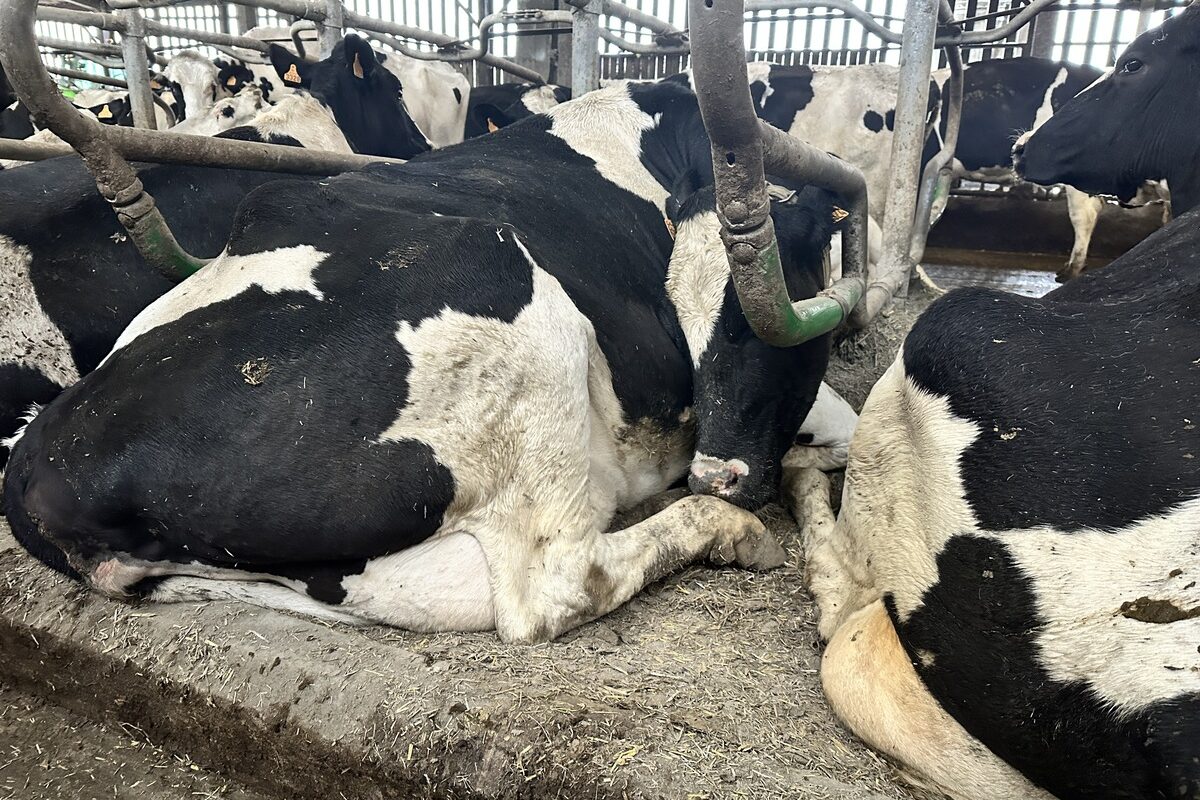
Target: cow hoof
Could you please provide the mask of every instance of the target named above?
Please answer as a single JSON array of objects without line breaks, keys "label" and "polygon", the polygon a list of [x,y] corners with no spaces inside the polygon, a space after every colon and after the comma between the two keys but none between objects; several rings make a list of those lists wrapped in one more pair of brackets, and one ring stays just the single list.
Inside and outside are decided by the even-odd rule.
[{"label": "cow hoof", "polygon": [[739,512],[747,518],[742,524],[731,526],[727,532],[722,534],[710,552],[710,561],[719,565],[728,565],[735,564],[750,570],[764,571],[780,567],[786,562],[787,554],[776,538],[758,519],[748,512]]}]

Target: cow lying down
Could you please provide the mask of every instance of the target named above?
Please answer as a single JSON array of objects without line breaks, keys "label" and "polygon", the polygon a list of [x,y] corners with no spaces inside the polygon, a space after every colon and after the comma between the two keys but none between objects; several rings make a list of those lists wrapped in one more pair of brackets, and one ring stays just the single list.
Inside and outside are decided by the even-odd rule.
[{"label": "cow lying down", "polygon": [[[340,621],[385,623],[417,630],[496,630],[505,641],[542,641],[611,610],[652,581],[698,559],[763,568],[781,563],[783,552],[749,511],[776,495],[782,460],[816,396],[828,355],[828,336],[788,350],[766,346],[752,335],[739,310],[712,211],[701,204],[678,218],[674,243],[664,218],[666,197],[685,174],[712,179],[709,148],[693,93],[675,83],[608,87],[487,136],[395,166],[381,166],[318,183],[280,181],[255,190],[243,203],[222,256],[139,314],[101,365],[46,407],[15,442],[4,487],[9,520],[19,542],[42,561],[111,597],[162,600],[234,598]],[[834,196],[809,188],[776,205],[776,224],[793,297],[810,297],[819,289],[823,254],[833,228]],[[603,534],[615,511],[661,491],[686,475],[696,493],[632,528]]]},{"label": "cow lying down", "polygon": [[1196,83],[1200,7],[1194,6],[1134,41],[1112,74],[1066,104],[1020,148],[1021,166],[1038,182],[1069,182],[1086,190],[1128,196],[1142,180],[1169,178],[1180,208],[1192,209],[1115,262],[1037,300],[982,289],[954,291],[931,306],[910,332],[899,357],[870,394],[851,448],[840,517],[833,521],[825,478],[810,469],[789,473],[787,493],[804,528],[809,583],[821,611],[820,632],[829,639],[821,677],[834,710],[864,740],[897,760],[914,779],[957,798],[1137,798],[1200,798],[1200,441],[1196,399],[1200,392],[1200,182],[1194,179],[1196,140],[1188,128],[1200,109]]}]

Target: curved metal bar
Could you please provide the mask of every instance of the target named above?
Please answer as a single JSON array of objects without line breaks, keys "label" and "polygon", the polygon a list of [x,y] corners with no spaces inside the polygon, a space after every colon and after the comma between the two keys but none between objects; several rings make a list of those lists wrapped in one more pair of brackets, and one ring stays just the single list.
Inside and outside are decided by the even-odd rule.
[{"label": "curved metal bar", "polygon": [[[750,95],[744,47],[744,0],[688,0],[694,46],[692,60],[694,81],[703,119],[711,141],[718,212],[735,288],[749,325],[762,340],[776,346],[795,346],[828,332],[844,321],[863,294],[866,256],[866,222],[867,200],[865,181],[859,170],[758,120]],[[775,174],[839,191],[851,205],[851,219],[845,233],[844,278],[816,297],[793,303],[788,294],[770,213],[770,203],[765,184],[764,161]]]},{"label": "curved metal bar", "polygon": [[302,32],[306,30],[316,31],[317,27],[314,23],[308,20],[297,20],[289,26],[289,33],[297,54],[303,61],[311,61],[306,51],[307,48],[302,36]]},{"label": "curved metal bar", "polygon": [[80,70],[47,66],[46,68],[49,73],[77,80],[86,80],[100,85],[111,86],[117,88],[128,89],[128,85],[124,80],[113,78],[107,76],[90,73]]},{"label": "curved metal bar", "polygon": [[106,200],[112,205],[120,221],[147,262],[173,279],[181,279],[201,268],[205,262],[187,253],[174,238],[151,196],[146,193],[136,173],[107,143],[100,123],[79,114],[61,95],[41,62],[35,40],[36,0],[0,0],[0,51],[5,52],[5,66],[11,84],[39,127],[48,128],[77,150]]}]

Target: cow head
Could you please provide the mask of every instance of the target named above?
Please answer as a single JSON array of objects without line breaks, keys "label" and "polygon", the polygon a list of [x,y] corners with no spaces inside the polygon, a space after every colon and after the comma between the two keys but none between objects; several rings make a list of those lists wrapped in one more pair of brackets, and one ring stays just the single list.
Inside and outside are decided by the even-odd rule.
[{"label": "cow head", "polygon": [[103,124],[129,127],[133,126],[132,107],[127,98],[123,97],[114,97],[106,102],[86,108]]},{"label": "cow head", "polygon": [[370,45],[358,36],[351,34],[337,45],[329,58],[314,64],[306,62],[277,44],[270,47],[271,62],[286,86],[307,91],[331,109],[339,126],[356,152],[398,158],[409,158],[430,149],[430,145],[411,118],[404,103],[401,84],[398,78],[382,66]]},{"label": "cow head", "polygon": [[1200,109],[1200,6],[1193,5],[1160,27],[1140,35],[1121,55],[1112,71],[1061,108],[1023,144],[1018,144],[1013,158],[1019,172],[1030,182],[1042,184],[1066,183],[1089,193],[1114,195],[1123,200],[1131,199],[1144,180],[1168,179],[1178,213],[1200,205],[1200,141],[1195,132],[1195,121]]},{"label": "cow head", "polygon": [[246,86],[255,84],[256,80],[254,73],[242,62],[219,59],[214,63],[218,69],[217,83],[227,91],[235,95]]},{"label": "cow head", "polygon": [[[730,276],[711,185],[680,199],[689,189],[686,185],[678,187],[667,207],[677,233],[668,276],[668,291],[685,334],[694,367],[694,411],[697,422],[696,451],[689,475],[689,487],[696,493],[715,495],[752,510],[770,501],[779,489],[782,457],[794,443],[797,433],[815,398],[829,358],[828,334],[796,347],[780,348],[767,345],[754,334],[744,316]],[[772,192],[772,215],[787,285],[794,300],[813,297],[823,286],[823,255],[833,233],[835,208],[832,194],[812,188]]]}]

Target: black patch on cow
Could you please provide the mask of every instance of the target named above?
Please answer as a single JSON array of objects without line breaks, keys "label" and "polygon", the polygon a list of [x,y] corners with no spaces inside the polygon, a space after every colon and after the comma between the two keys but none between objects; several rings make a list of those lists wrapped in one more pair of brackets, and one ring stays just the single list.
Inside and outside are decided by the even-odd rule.
[{"label": "black patch on cow", "polygon": [[347,594],[342,583],[347,576],[362,574],[367,564],[367,559],[355,559],[350,561],[325,564],[312,564],[278,565],[273,567],[271,573],[280,577],[305,582],[307,594],[317,601],[332,605],[341,604],[345,599]]},{"label": "black patch on cow", "polygon": [[455,99],[456,103],[461,104],[462,100],[462,93],[460,88],[456,87],[452,89]]},{"label": "black patch on cow", "polygon": [[922,604],[906,622],[900,620],[891,597],[884,598],[900,637],[923,681],[944,709],[992,751],[1042,787],[1064,800],[1091,798],[1193,798],[1200,792],[1200,765],[1196,761],[1196,745],[1200,738],[1200,695],[1187,695],[1119,717],[1084,683],[1061,683],[1052,679],[1038,660],[1037,636],[1043,624],[1029,580],[1000,541],[963,534],[950,540],[937,559],[938,582],[925,593]]},{"label": "black patch on cow", "polygon": [[884,119],[879,113],[872,110],[868,110],[863,117],[863,123],[865,127],[873,132],[877,133],[882,131],[884,127]]},{"label": "black patch on cow", "polygon": [[261,131],[251,125],[233,127],[221,133],[219,137],[244,141],[299,147],[303,146],[301,142],[293,137],[280,134],[269,134],[264,136]]},{"label": "black patch on cow", "polygon": [[894,131],[896,113],[895,109],[889,109],[885,115],[885,122],[886,126],[889,131]]},{"label": "black patch on cow", "polygon": [[231,106],[226,106],[221,109],[221,115],[227,118],[232,118],[235,114],[235,109]]},{"label": "black patch on cow", "polygon": [[[1034,126],[1037,112],[1062,69],[1067,69],[1067,79],[1055,92],[1073,96],[1094,82],[1103,73],[1097,68],[1032,57],[1020,57],[1009,59],[988,59],[970,64],[964,72],[964,92],[960,132],[955,155],[967,170],[1012,166],[1011,150],[1017,137]],[[945,136],[949,102],[949,95],[942,97],[941,133]]]},{"label": "black patch on cow", "polygon": [[[64,334],[81,375],[93,370],[136,314],[175,284],[145,263],[78,158],[56,158],[10,170],[0,185],[0,234],[29,249],[31,255],[30,276],[40,307]],[[170,223],[174,234],[186,250],[200,257],[215,257],[225,244],[235,212],[247,192],[262,184],[279,179],[279,175],[260,171],[166,165],[136,165],[139,177]],[[2,380],[5,401],[18,413],[45,396],[37,382]]]},{"label": "black patch on cow", "polygon": [[813,70],[807,66],[789,66],[771,65],[769,76],[771,92],[764,100],[762,96],[766,91],[760,82],[751,88],[754,95],[756,85],[758,96],[755,102],[759,110],[758,115],[774,126],[786,130],[790,129],[797,113],[806,108],[813,98],[812,78]]},{"label": "black patch on cow", "polygon": [[961,457],[962,476],[967,498],[982,527],[990,531],[1050,525],[1064,531],[1085,528],[1116,530],[1134,520],[1161,513],[1196,495],[1200,485],[1200,426],[1196,425],[1195,397],[1200,395],[1200,372],[1193,363],[1192,343],[1200,340],[1200,303],[1194,293],[1104,306],[1024,298],[987,289],[956,290],[935,303],[922,315],[905,341],[904,356],[907,373],[921,388],[949,399],[953,414],[979,425],[980,435]]},{"label": "black patch on cow", "polygon": [[0,108],[0,138],[19,139],[27,138],[36,132],[31,119],[30,113],[23,103],[17,102],[12,108],[6,107]]}]

